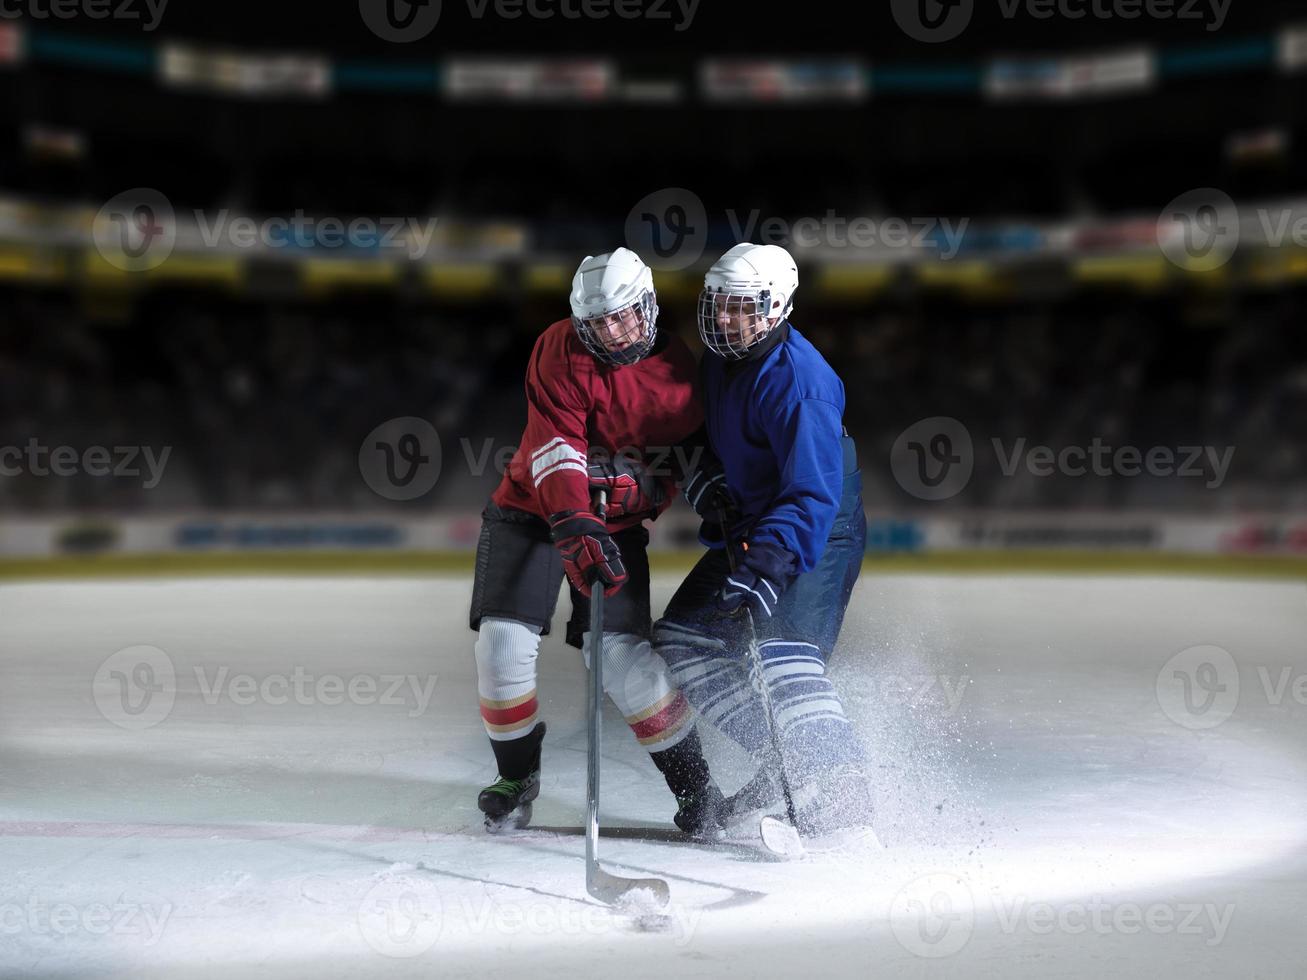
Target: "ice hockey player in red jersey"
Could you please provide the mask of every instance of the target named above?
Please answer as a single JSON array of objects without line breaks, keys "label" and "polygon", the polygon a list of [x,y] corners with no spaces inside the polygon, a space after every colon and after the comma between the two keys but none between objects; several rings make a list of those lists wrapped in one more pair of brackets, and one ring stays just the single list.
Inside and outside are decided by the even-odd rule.
[{"label": "ice hockey player in red jersey", "polygon": [[[549,325],[534,345],[526,375],[527,421],[519,448],[485,510],[477,552],[470,624],[478,633],[475,649],[481,712],[500,777],[478,795],[487,830],[526,826],[538,791],[545,723],[538,718],[537,658],[541,635],[548,634],[562,581],[567,578],[572,604],[566,642],[583,649],[588,666],[593,638],[588,634],[590,588],[603,587],[606,598],[602,649],[605,688],[679,801],[674,823],[689,835],[715,836],[723,798],[710,777],[688,703],[670,681],[667,666],[650,646],[651,622],[646,520],[656,518],[675,496],[674,448],[699,431],[702,423],[694,359],[681,339],[657,329],[657,305],[651,272],[633,251],[622,248],[583,260],[575,275],[570,297],[572,316]],[[608,491],[607,522],[592,514],[591,493],[598,486]]]}]

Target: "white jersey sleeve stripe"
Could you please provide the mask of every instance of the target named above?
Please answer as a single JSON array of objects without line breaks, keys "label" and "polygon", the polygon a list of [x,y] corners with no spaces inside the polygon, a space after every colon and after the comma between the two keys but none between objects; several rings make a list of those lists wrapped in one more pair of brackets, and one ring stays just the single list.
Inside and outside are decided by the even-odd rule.
[{"label": "white jersey sleeve stripe", "polygon": [[558,463],[536,476],[534,480],[535,487],[538,488],[543,480],[549,476],[564,470],[574,470],[584,474],[588,472],[585,466],[578,462],[570,460],[565,460]]},{"label": "white jersey sleeve stripe", "polygon": [[531,468],[533,477],[538,485],[540,479],[546,471],[551,469],[561,462],[568,461],[574,462],[584,469],[586,462],[586,456],[560,438],[554,442],[536,451],[532,458]]}]

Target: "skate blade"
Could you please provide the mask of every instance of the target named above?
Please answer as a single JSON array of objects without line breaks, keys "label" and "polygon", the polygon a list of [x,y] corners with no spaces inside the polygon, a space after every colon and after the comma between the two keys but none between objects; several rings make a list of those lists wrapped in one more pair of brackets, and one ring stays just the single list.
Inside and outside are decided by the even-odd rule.
[{"label": "skate blade", "polygon": [[768,851],[780,857],[797,860],[805,855],[805,847],[796,829],[790,824],[772,816],[767,816],[762,818],[759,824],[759,830],[763,845]]},{"label": "skate blade", "polygon": [[818,836],[805,839],[806,848],[811,854],[828,854],[852,849],[883,850],[883,846],[873,828],[869,826],[838,829]]},{"label": "skate blade", "polygon": [[529,802],[518,807],[502,817],[495,818],[487,815],[484,820],[484,827],[489,834],[498,834],[525,829],[530,823],[534,810]]}]

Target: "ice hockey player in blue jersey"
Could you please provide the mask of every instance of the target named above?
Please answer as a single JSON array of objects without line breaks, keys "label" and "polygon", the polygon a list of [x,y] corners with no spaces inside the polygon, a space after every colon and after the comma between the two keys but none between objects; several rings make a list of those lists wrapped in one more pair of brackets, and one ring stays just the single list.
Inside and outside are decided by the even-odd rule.
[{"label": "ice hockey player in blue jersey", "polygon": [[779,775],[768,765],[770,737],[764,705],[748,684],[748,607],[773,705],[784,765],[794,796],[800,833],[811,837],[870,824],[871,806],[866,760],[826,670],[864,554],[866,527],[855,448],[841,421],[845,402],[842,382],[821,355],[788,320],[798,282],[797,266],[787,251],[777,246],[744,244],[731,248],[709,269],[699,303],[699,330],[707,350],[701,368],[709,450],[685,485],[685,495],[703,520],[701,540],[709,547],[670,602],[654,633],[655,647],[669,665],[676,683],[706,721],[750,752],[760,765],[759,774],[729,801],[723,820],[779,803]]}]

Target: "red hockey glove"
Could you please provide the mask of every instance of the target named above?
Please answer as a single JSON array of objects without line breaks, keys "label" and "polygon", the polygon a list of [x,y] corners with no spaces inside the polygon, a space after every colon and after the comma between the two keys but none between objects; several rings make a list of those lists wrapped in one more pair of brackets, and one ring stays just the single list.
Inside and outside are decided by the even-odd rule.
[{"label": "red hockey glove", "polygon": [[609,534],[603,521],[588,512],[565,511],[551,516],[550,522],[553,541],[563,557],[564,569],[572,587],[589,599],[593,582],[603,582],[605,596],[616,595],[628,578],[618,547]]},{"label": "red hockey glove", "polygon": [[648,473],[640,462],[620,454],[612,459],[591,460],[588,465],[589,484],[592,490],[601,489],[606,490],[608,503],[607,518],[613,520],[635,515],[657,515],[665,499],[663,487],[659,481]]}]

